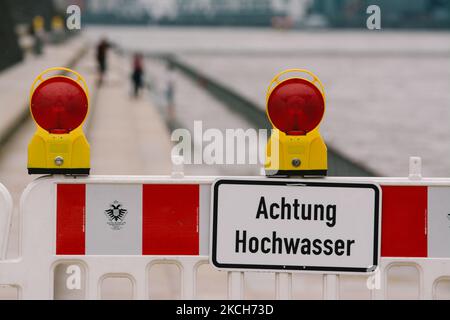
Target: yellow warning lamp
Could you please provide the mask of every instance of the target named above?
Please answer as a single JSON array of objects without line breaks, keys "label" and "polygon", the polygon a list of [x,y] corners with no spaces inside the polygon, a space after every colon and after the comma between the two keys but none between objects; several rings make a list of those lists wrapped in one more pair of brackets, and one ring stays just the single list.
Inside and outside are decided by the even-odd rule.
[{"label": "yellow warning lamp", "polygon": [[319,125],[324,115],[325,109],[325,95],[323,86],[317,76],[307,70],[299,69],[290,69],[276,75],[271,82],[266,97],[266,112],[274,129],[267,145],[265,169],[267,176],[325,176],[327,172],[327,148],[319,132]]},{"label": "yellow warning lamp", "polygon": [[43,17],[41,16],[35,16],[33,19],[32,23],[33,27],[36,32],[40,32],[44,30],[44,26],[45,22]]},{"label": "yellow warning lamp", "polygon": [[[32,117],[36,123],[37,129],[28,147],[28,174],[59,174],[82,175],[90,174],[90,147],[82,128],[84,122],[88,115],[89,105],[88,88],[85,81],[79,73],[66,68],[52,68],[46,70],[39,75],[32,84],[30,98],[30,109]],[[57,75],[62,72],[67,75]]]},{"label": "yellow warning lamp", "polygon": [[64,27],[64,22],[62,18],[63,17],[58,16],[54,16],[51,21],[52,29],[54,31],[61,31]]}]

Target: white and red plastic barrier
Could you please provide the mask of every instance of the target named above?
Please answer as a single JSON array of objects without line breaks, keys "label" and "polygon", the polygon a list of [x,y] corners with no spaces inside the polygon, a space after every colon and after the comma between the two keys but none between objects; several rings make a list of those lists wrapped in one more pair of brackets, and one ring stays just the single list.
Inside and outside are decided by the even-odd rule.
[{"label": "white and red plastic barrier", "polygon": [[[209,231],[209,186],[197,184],[148,184],[126,185],[96,184],[63,184],[57,184],[57,239],[56,254],[63,255],[106,254],[119,255],[123,254],[140,255],[208,255],[207,241],[200,241],[200,237],[207,240]],[[450,187],[439,187],[400,185],[381,185],[383,198],[382,205],[382,234],[381,257],[413,257],[450,258]],[[108,225],[106,214],[102,214],[112,205],[111,199],[116,199],[126,212],[126,232],[118,233],[114,226]]]},{"label": "white and red plastic barrier", "polygon": [[[209,226],[199,221],[208,221],[209,211],[209,186],[196,184],[78,184],[57,184],[57,223],[56,254],[61,255],[208,255],[207,241],[200,241],[201,237],[206,240]],[[108,210],[122,210],[124,216],[115,218],[113,212]]]},{"label": "white and red plastic barrier", "polygon": [[[85,266],[89,281],[87,285],[87,298],[99,298],[99,282],[107,274],[129,274],[136,286],[136,298],[142,299],[149,298],[146,277],[147,268],[157,261],[175,261],[183,268],[183,298],[195,298],[195,271],[198,265],[208,261],[209,243],[211,185],[216,177],[129,177],[91,176],[74,178],[68,177],[45,177],[32,182],[23,193],[19,210],[21,218],[21,258],[0,261],[0,284],[20,286],[22,298],[53,298],[53,276],[56,266],[61,263],[78,263]],[[450,276],[450,219],[450,179],[366,178],[323,178],[329,182],[360,181],[378,183],[382,188],[382,219],[381,270],[387,270],[392,263],[412,263],[419,266],[425,280],[421,281],[421,297],[431,298],[436,279]],[[230,296],[239,296],[242,280],[235,272],[230,272],[230,286],[236,287]],[[9,226],[10,214],[0,215],[0,226]],[[380,290],[373,297],[386,298],[383,281]],[[285,283],[286,278],[278,273],[276,278]],[[125,219],[112,219],[121,214]],[[0,239],[6,235],[0,233]]]}]

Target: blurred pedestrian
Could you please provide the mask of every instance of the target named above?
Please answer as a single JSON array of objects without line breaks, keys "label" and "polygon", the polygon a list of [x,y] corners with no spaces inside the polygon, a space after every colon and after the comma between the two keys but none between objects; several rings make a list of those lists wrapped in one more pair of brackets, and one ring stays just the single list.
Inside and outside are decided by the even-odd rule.
[{"label": "blurred pedestrian", "polygon": [[133,93],[135,98],[138,98],[139,96],[140,91],[143,87],[144,83],[143,79],[144,75],[144,69],[143,58],[142,54],[138,53],[134,55],[133,60],[133,71],[131,77],[133,85]]},{"label": "blurred pedestrian", "polygon": [[99,85],[102,85],[105,73],[106,73],[107,69],[107,52],[111,45],[104,37],[99,43],[97,47],[97,54],[96,58],[97,58],[99,77],[98,82]]},{"label": "blurred pedestrian", "polygon": [[38,32],[34,24],[31,24],[29,28],[29,35],[31,36],[33,43],[32,49],[32,53],[37,56],[42,55],[43,51],[44,43],[43,39],[42,32]]}]

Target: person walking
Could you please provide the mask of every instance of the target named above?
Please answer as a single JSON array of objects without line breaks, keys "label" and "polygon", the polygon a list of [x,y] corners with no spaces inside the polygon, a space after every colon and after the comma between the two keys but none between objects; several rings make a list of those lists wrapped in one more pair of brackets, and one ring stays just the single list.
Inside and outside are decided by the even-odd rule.
[{"label": "person walking", "polygon": [[99,42],[99,43],[97,47],[97,55],[96,55],[98,66],[99,77],[98,82],[99,87],[103,84],[104,76],[107,70],[107,52],[108,50],[111,46],[109,42],[104,38]]}]

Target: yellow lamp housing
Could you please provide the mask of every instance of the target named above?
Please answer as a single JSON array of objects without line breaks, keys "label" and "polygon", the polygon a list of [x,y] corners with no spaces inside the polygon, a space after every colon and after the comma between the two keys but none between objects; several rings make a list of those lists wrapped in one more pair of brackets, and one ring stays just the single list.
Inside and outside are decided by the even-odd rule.
[{"label": "yellow lamp housing", "polygon": [[45,25],[45,21],[43,17],[38,15],[33,18],[32,23],[33,27],[36,32],[42,32],[44,29]]},{"label": "yellow lamp housing", "polygon": [[325,95],[323,86],[318,77],[309,71],[301,69],[291,69],[280,73],[274,77],[269,86],[266,97],[266,112],[273,127],[272,133],[267,144],[265,170],[267,176],[326,176],[328,168],[327,163],[327,148],[319,132],[319,126],[325,111]]},{"label": "yellow lamp housing", "polygon": [[37,129],[28,147],[28,174],[53,174],[88,175],[90,171],[90,147],[82,128],[89,112],[89,96],[87,84],[80,74],[70,69],[57,67],[45,70],[35,80],[32,85],[30,95],[30,112],[36,124]]},{"label": "yellow lamp housing", "polygon": [[64,21],[61,16],[54,16],[51,21],[51,26],[53,31],[59,31],[64,29]]}]

